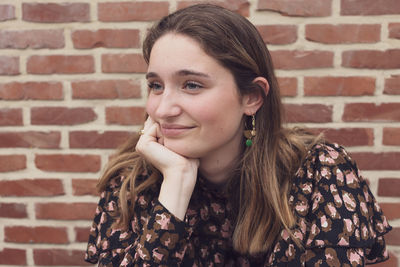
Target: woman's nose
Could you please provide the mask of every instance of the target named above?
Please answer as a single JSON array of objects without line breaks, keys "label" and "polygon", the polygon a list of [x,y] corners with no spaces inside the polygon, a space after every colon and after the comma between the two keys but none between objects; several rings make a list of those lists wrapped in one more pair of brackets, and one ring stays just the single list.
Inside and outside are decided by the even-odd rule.
[{"label": "woman's nose", "polygon": [[177,116],[181,113],[181,108],[179,102],[179,96],[171,90],[165,89],[164,88],[164,92],[161,96],[160,100],[156,109],[156,116],[160,118],[165,118]]}]

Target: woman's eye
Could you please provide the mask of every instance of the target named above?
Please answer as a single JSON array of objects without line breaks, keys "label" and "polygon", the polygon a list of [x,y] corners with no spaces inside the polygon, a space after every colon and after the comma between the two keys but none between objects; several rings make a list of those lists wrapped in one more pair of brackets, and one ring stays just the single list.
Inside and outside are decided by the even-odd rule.
[{"label": "woman's eye", "polygon": [[149,90],[154,91],[159,91],[163,89],[162,85],[158,83],[154,82],[150,82],[149,84],[148,82],[148,86]]},{"label": "woman's eye", "polygon": [[196,82],[186,82],[184,86],[184,88],[190,90],[194,90],[199,89],[204,87],[200,84]]}]

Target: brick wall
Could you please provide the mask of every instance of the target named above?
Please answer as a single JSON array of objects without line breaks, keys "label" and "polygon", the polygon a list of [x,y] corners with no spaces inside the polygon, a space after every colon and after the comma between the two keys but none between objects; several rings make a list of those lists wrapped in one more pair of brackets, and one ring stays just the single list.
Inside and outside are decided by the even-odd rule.
[{"label": "brick wall", "polygon": [[[196,1],[146,1],[68,0],[64,2],[56,0],[1,0],[0,8],[0,265],[57,266],[81,266],[88,230],[97,200],[94,186],[102,168],[115,147],[126,139],[129,134],[138,130],[143,117],[146,91],[143,73],[147,70],[141,54],[141,42],[148,26],[167,13],[191,4]],[[345,145],[358,163],[395,230],[386,238],[393,259],[380,266],[399,266],[400,248],[400,0],[230,0],[220,3],[248,17],[259,29],[271,50],[282,90],[290,124],[306,126],[317,132],[325,130],[327,138]]]}]

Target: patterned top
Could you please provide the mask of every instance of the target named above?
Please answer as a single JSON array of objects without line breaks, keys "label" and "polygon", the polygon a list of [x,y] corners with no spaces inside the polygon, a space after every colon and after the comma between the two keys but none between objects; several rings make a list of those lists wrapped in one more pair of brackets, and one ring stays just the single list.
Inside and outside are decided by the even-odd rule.
[{"label": "patterned top", "polygon": [[91,263],[97,263],[101,266],[350,266],[362,266],[383,261],[388,258],[383,235],[391,229],[385,217],[370,191],[366,182],[360,175],[355,163],[341,146],[328,144],[320,144],[314,146],[309,152],[302,165],[295,174],[289,200],[298,221],[297,225],[292,229],[295,236],[302,240],[303,248],[297,246],[289,236],[287,230],[282,230],[270,252],[254,257],[239,254],[233,250],[232,243],[233,223],[229,214],[232,209],[226,197],[218,193],[205,179],[199,178],[195,187],[184,221],[180,220],[170,213],[158,200],[158,188],[153,188],[138,196],[135,203],[135,215],[129,228],[125,230],[111,228],[118,206],[118,194],[123,177],[117,177],[112,180],[106,190],[101,195],[90,234],[85,260]]}]

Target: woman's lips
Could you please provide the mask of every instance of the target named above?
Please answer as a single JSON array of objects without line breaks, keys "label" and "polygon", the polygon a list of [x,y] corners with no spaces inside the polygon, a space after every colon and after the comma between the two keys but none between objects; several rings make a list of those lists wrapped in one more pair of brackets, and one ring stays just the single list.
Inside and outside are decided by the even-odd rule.
[{"label": "woman's lips", "polygon": [[161,127],[161,132],[164,137],[176,137],[181,135],[185,133],[194,128],[194,127],[187,126],[174,124],[162,124]]}]

